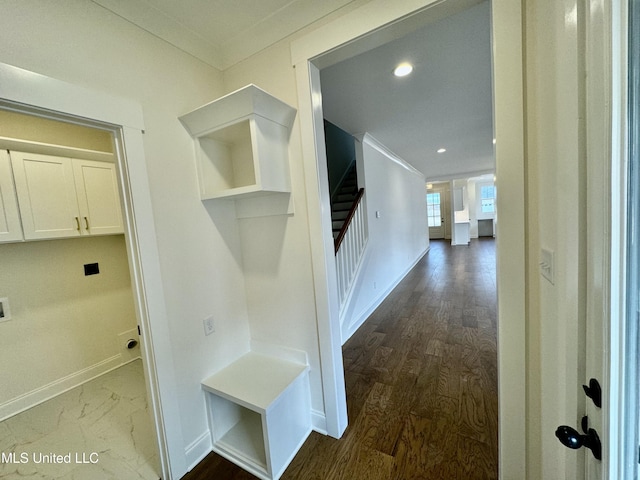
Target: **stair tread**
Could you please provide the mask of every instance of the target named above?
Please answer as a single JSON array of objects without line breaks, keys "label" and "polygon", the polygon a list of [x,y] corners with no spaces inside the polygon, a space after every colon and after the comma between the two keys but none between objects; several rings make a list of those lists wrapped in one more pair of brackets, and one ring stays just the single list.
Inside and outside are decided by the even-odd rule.
[{"label": "stair tread", "polygon": [[348,201],[336,202],[332,205],[332,211],[341,210],[350,210],[352,205],[353,205],[353,199],[352,201]]}]

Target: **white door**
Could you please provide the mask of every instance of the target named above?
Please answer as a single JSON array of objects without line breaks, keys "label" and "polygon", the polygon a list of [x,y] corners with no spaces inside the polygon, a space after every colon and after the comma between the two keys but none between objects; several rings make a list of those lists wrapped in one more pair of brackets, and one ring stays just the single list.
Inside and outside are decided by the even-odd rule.
[{"label": "white door", "polygon": [[81,230],[83,234],[97,235],[104,234],[117,234],[123,232],[123,225],[116,174],[115,165],[111,163],[73,159],[73,166],[80,216]]},{"label": "white door", "polygon": [[428,189],[426,197],[427,205],[427,211],[429,234],[429,239],[442,239],[447,238],[448,214],[448,191],[445,185],[435,185]]},{"label": "white door", "polygon": [[19,211],[15,190],[11,165],[9,156],[7,152],[3,150],[0,153],[0,242],[10,242],[21,241],[24,239],[20,220]]},{"label": "white door", "polygon": [[81,235],[79,213],[71,159],[60,157],[19,152],[11,152],[11,157],[16,189],[23,225],[25,239],[37,239],[72,237]]}]

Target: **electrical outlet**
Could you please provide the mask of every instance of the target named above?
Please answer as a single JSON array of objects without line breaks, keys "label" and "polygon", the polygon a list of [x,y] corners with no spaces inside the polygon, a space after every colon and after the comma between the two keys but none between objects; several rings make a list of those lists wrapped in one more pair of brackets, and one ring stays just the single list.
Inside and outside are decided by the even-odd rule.
[{"label": "electrical outlet", "polygon": [[205,318],[203,322],[205,335],[209,335],[215,332],[215,324],[213,316],[208,316],[210,317]]}]

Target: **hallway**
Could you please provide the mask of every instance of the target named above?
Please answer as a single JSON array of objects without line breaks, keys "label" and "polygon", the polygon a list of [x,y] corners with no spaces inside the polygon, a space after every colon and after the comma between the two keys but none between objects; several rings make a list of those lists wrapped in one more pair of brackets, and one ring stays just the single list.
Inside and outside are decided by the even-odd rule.
[{"label": "hallway", "polygon": [[[491,239],[473,239],[469,247],[453,247],[446,241],[431,240],[431,249],[364,324],[343,347],[349,421],[349,426],[340,441],[313,432],[283,476],[286,480],[304,480],[365,479],[369,480],[442,479],[497,479],[497,423],[498,409],[497,388],[495,240]],[[214,454],[210,455],[184,479],[192,480],[210,478],[247,479],[255,478]]]}]

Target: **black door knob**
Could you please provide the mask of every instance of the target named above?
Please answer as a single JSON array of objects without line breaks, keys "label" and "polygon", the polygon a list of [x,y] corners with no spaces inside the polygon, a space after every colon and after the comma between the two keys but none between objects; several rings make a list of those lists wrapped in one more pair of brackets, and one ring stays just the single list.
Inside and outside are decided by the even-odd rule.
[{"label": "black door knob", "polygon": [[562,444],[572,449],[577,449],[584,447],[590,449],[597,460],[601,460],[601,443],[597,432],[590,427],[584,436],[571,427],[564,425],[558,427],[555,434]]}]

